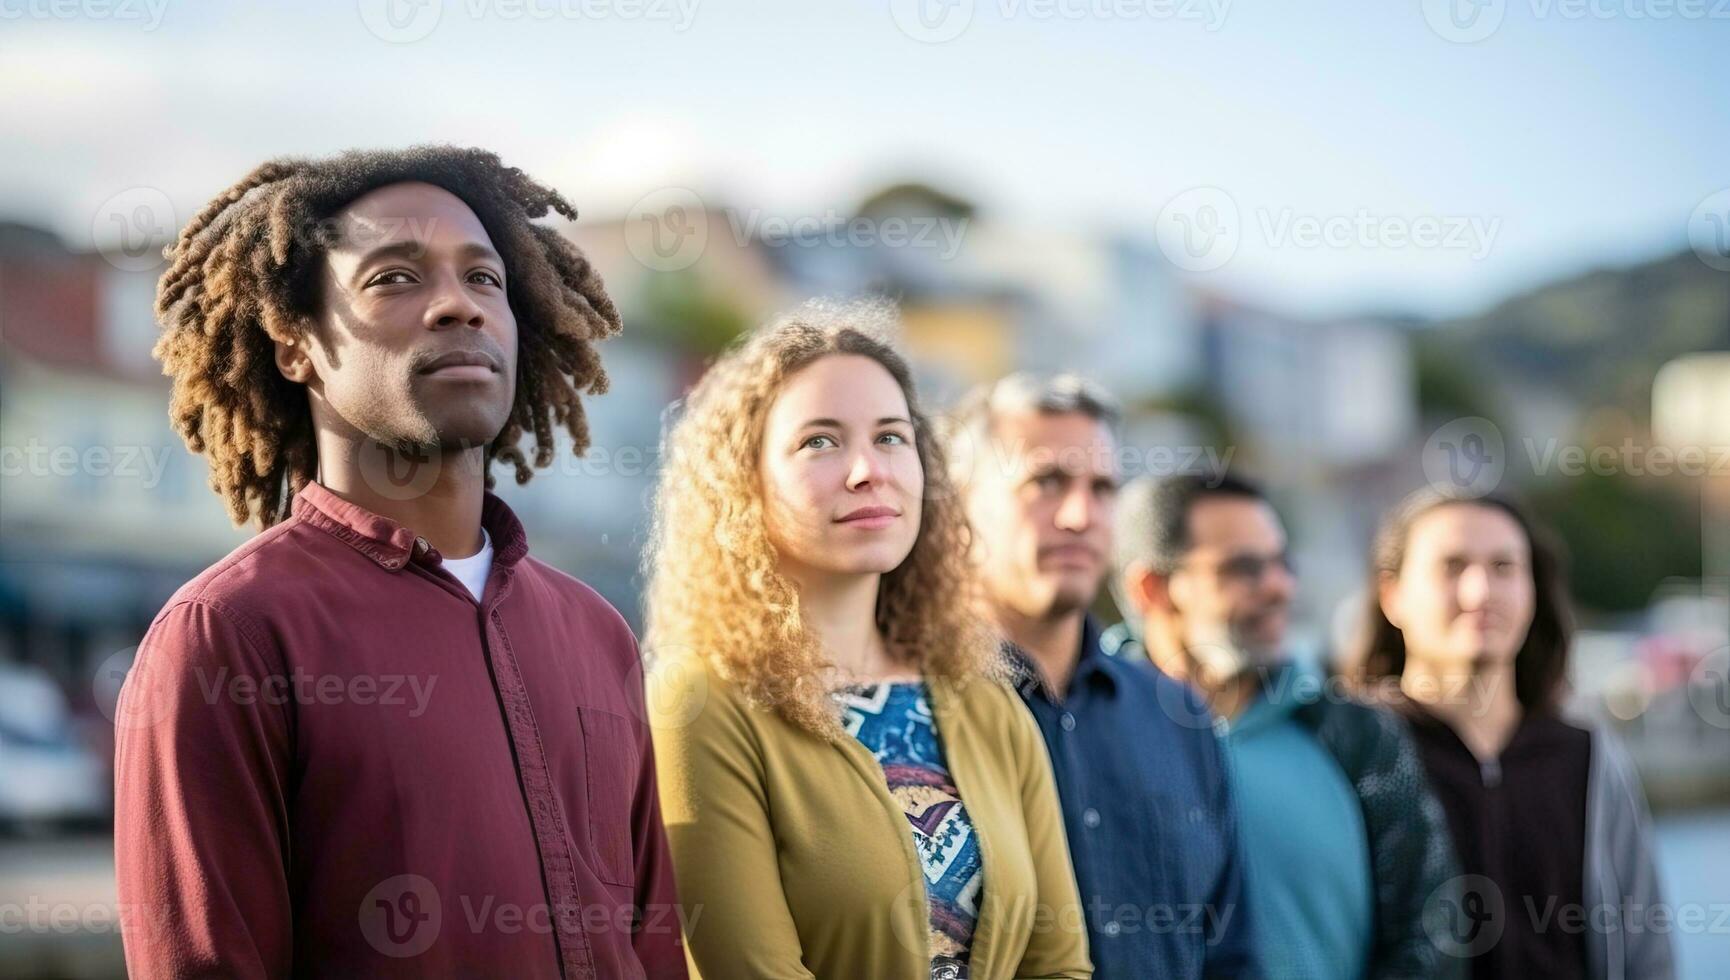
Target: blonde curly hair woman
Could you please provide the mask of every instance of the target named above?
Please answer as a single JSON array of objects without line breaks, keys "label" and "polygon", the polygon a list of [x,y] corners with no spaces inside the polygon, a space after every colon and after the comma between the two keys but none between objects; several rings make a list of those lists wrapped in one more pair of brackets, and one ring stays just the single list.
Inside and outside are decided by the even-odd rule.
[{"label": "blonde curly hair woman", "polygon": [[969,532],[929,420],[918,407],[909,367],[887,338],[896,326],[892,308],[880,303],[816,303],[769,323],[722,357],[696,386],[668,440],[649,562],[647,645],[653,662],[657,768],[693,971],[711,976],[1090,977],[1084,929],[1048,758],[1036,727],[1004,680],[995,638],[977,614],[968,564]]}]

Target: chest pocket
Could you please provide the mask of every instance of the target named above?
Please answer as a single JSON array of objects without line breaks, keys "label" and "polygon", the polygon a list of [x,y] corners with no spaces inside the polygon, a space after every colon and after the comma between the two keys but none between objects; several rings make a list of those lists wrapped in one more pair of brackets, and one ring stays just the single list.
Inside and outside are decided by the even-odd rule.
[{"label": "chest pocket", "polygon": [[584,736],[585,770],[587,783],[589,847],[598,877],[609,884],[631,886],[634,882],[631,812],[640,761],[633,723],[629,719],[596,709],[579,707],[578,711]]}]

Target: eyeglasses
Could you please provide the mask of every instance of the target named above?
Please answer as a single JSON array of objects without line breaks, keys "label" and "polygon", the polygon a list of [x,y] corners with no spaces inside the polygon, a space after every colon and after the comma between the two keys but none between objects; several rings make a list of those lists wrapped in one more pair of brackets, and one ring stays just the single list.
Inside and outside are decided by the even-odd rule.
[{"label": "eyeglasses", "polygon": [[[1261,581],[1271,567],[1277,567],[1289,575],[1296,571],[1290,552],[1282,552],[1271,556],[1246,553],[1234,555],[1214,565],[1214,572],[1219,578],[1247,583],[1256,583]],[[1192,564],[1186,561],[1179,568],[1192,568]]]}]

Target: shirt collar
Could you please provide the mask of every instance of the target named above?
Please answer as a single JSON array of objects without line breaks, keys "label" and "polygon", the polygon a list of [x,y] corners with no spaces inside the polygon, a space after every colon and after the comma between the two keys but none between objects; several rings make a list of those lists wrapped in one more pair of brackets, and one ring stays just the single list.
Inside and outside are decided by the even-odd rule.
[{"label": "shirt collar", "polygon": [[1077,666],[1076,677],[1098,686],[1110,693],[1115,694],[1118,686],[1118,672],[1123,666],[1115,657],[1105,651],[1101,640],[1103,631],[1095,618],[1090,614],[1084,617],[1081,653]]},{"label": "shirt collar", "polygon": [[[296,495],[292,504],[293,516],[340,539],[388,570],[399,570],[415,557],[418,537],[414,530],[345,499],[317,482],[308,482]],[[494,545],[494,565],[511,566],[527,554],[526,534],[520,522],[505,502],[490,491],[483,496],[482,530]],[[422,556],[431,553],[430,546],[423,546]]]},{"label": "shirt collar", "polygon": [[[1093,616],[1089,614],[1083,618],[1081,650],[1070,684],[1072,693],[1079,684],[1095,685],[1108,693],[1115,693],[1117,688],[1116,671],[1121,667],[1101,646],[1101,629]],[[1041,673],[1027,652],[1012,642],[1004,640],[1004,650],[1013,672],[1015,686],[1024,697],[1038,696],[1056,704],[1060,699],[1048,689]]]}]

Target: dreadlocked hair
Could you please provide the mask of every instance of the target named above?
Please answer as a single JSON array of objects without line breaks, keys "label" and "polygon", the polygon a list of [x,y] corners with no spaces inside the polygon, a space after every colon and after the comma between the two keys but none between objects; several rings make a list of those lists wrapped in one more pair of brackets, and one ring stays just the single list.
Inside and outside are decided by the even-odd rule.
[{"label": "dreadlocked hair", "polygon": [[573,221],[578,215],[565,198],[482,149],[426,146],[397,151],[351,151],[321,161],[287,158],[265,162],[205,206],[163,251],[170,264],[159,283],[155,309],[164,331],[153,352],[173,381],[170,419],[190,450],[208,458],[211,487],[223,498],[234,524],[270,527],[285,516],[292,496],[316,476],[316,447],[305,387],[282,376],[275,366],[275,343],[302,340],[318,313],[321,261],[335,240],[333,215],[358,197],[392,183],[419,181],[441,187],[463,200],[480,220],[508,269],[507,300],[518,321],[518,359],[515,400],[504,428],[486,450],[485,483],[493,488],[492,460],[509,461],[520,485],[533,475],[520,438],[533,431],[533,467],[546,467],[555,456],[555,425],[565,428],[579,456],[589,447],[589,425],[579,396],[603,394],[609,385],[594,342],[620,332],[620,315],[586,256],[556,230],[532,222],[553,212]]}]

